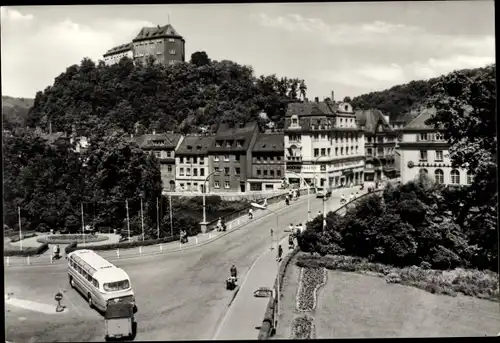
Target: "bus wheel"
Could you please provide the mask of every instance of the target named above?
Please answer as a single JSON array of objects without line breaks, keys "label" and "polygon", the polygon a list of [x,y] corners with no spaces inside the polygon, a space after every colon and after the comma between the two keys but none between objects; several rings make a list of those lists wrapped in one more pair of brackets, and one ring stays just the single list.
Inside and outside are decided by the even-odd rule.
[{"label": "bus wheel", "polygon": [[90,308],[93,308],[94,306],[92,298],[90,293],[88,293],[88,303]]},{"label": "bus wheel", "polygon": [[75,288],[75,284],[73,279],[71,275],[69,278],[70,286],[73,288]]}]

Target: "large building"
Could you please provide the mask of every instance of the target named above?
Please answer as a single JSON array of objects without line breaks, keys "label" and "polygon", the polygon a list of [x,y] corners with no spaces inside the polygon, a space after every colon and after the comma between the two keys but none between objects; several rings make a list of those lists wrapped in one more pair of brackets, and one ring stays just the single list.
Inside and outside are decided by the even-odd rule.
[{"label": "large building", "polygon": [[285,175],[287,183],[297,186],[306,187],[306,183],[312,186],[332,188],[343,185],[358,184],[363,181],[364,159],[364,139],[363,130],[358,127],[355,115],[350,104],[346,103],[335,104],[332,100],[319,101],[317,97],[314,102],[307,101],[299,103],[292,103],[288,105],[285,121],[284,141],[286,170]]},{"label": "large building", "polygon": [[452,168],[448,150],[449,146],[441,132],[426,124],[425,121],[435,114],[435,109],[431,108],[424,110],[406,126],[402,130],[403,138],[399,145],[401,153],[401,181],[404,183],[417,179],[420,174],[425,174],[439,184],[452,185],[460,185],[471,184],[473,175],[465,170]]},{"label": "large building", "polygon": [[175,159],[176,150],[183,140],[183,136],[178,133],[169,132],[165,133],[158,133],[154,132],[151,134],[146,134],[136,137],[135,140],[141,149],[154,154],[160,163],[161,177],[164,191],[175,191],[176,166]]},{"label": "large building", "polygon": [[396,175],[399,176],[402,174],[400,169],[401,165],[401,152],[399,148],[399,144],[403,138],[402,129],[412,120],[420,113],[415,110],[413,110],[408,113],[399,114],[390,121],[391,127],[397,132],[397,136],[394,154],[394,159],[395,163],[394,163],[396,170]]},{"label": "large building", "polygon": [[247,186],[248,177],[251,170],[251,150],[259,134],[259,126],[254,122],[243,125],[237,125],[231,126],[227,124],[220,124],[212,144],[208,150],[210,164],[213,168],[214,174],[209,180],[210,190],[214,192],[241,192],[245,193],[248,191]]},{"label": "large building", "polygon": [[364,182],[377,181],[396,177],[395,156],[395,148],[398,134],[391,126],[389,120],[389,116],[385,115],[378,109],[364,110],[356,111],[356,116],[359,126],[364,130],[365,140],[365,155]]},{"label": "large building", "polygon": [[205,185],[205,181],[209,174],[211,169],[209,163],[208,150],[212,143],[215,137],[208,135],[199,135],[192,134],[185,136],[182,142],[176,151],[176,176],[175,187],[177,192],[203,192]]},{"label": "large building", "polygon": [[282,187],[285,175],[284,162],[284,136],[283,132],[268,132],[259,134],[251,150],[251,161],[248,179],[248,185],[247,189],[251,192],[262,191],[276,191]]},{"label": "large building", "polygon": [[118,63],[120,59],[126,56],[137,61],[145,62],[148,56],[154,57],[157,62],[166,65],[185,61],[185,40],[170,24],[160,27],[144,27],[130,43],[120,45],[109,50],[103,55],[105,63],[109,65]]}]

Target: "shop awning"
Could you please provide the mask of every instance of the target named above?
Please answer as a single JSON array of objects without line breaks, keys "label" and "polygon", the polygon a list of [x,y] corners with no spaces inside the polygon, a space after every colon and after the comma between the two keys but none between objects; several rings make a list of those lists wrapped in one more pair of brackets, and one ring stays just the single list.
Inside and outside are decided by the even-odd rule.
[{"label": "shop awning", "polygon": [[354,173],[352,169],[347,169],[349,170],[344,170],[342,171],[342,175],[347,176],[353,175]]}]

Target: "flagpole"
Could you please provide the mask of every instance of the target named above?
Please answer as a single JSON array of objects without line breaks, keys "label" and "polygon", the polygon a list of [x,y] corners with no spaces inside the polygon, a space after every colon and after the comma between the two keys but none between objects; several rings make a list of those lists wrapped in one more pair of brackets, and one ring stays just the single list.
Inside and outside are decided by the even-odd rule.
[{"label": "flagpole", "polygon": [[82,236],[83,244],[85,244],[85,237],[84,220],[83,203],[81,203],[81,211],[82,227]]},{"label": "flagpole", "polygon": [[157,238],[158,240],[160,235],[159,222],[159,201],[157,196],[157,202],[156,206],[157,210]]},{"label": "flagpole", "polygon": [[21,210],[19,206],[18,208],[19,225],[19,236],[20,246],[20,250],[21,252],[23,248],[22,247],[22,236],[21,219]]},{"label": "flagpole", "polygon": [[142,235],[142,239],[144,242],[144,226],[143,209],[143,201],[141,196],[141,221]]},{"label": "flagpole", "polygon": [[172,238],[173,236],[173,226],[172,209],[172,199],[171,194],[169,194],[169,198],[170,214],[170,219],[171,233]]},{"label": "flagpole", "polygon": [[130,229],[129,216],[128,199],[126,199],[126,210],[127,220],[128,236],[128,240],[130,243]]}]

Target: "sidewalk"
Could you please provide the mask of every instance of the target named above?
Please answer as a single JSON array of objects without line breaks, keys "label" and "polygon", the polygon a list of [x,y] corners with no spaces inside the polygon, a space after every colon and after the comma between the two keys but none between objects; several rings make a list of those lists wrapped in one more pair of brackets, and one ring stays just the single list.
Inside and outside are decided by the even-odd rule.
[{"label": "sidewalk", "polygon": [[[130,248],[126,249],[106,250],[96,250],[97,253],[108,260],[115,260],[125,258],[131,258],[143,255],[149,255],[179,251],[186,249],[190,249],[199,246],[204,245],[225,235],[232,231],[241,227],[249,222],[249,216],[245,215],[227,223],[227,232],[220,232],[213,230],[205,234],[200,234],[190,237],[188,243],[182,244],[178,241],[141,247]],[[4,266],[46,265],[55,264],[61,264],[66,263],[66,259],[52,260],[52,254],[49,253],[36,256],[26,257],[20,257],[16,256],[10,257],[4,257]],[[256,209],[254,212],[254,220],[263,216],[273,215],[268,210],[260,210]],[[275,211],[285,207],[284,201],[276,203],[269,204],[268,208]],[[306,201],[307,197],[302,197],[298,202],[292,202],[292,205]],[[62,250],[64,255],[64,248]]]}]

